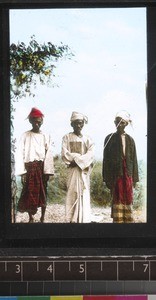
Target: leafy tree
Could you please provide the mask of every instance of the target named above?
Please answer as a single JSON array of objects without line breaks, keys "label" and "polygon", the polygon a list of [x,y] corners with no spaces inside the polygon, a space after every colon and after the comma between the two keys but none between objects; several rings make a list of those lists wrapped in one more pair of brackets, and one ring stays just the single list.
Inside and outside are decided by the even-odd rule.
[{"label": "leafy tree", "polygon": [[52,83],[52,79],[56,76],[55,74],[56,64],[59,60],[68,58],[69,59],[73,58],[73,54],[68,46],[61,43],[61,45],[57,46],[51,43],[51,42],[40,44],[36,41],[35,36],[32,36],[27,47],[24,42],[18,42],[17,44],[13,43],[10,46],[10,68],[11,90],[11,99],[16,102],[20,98],[27,96],[35,96],[32,92],[32,88],[35,88],[38,82],[42,84],[48,84]]}]

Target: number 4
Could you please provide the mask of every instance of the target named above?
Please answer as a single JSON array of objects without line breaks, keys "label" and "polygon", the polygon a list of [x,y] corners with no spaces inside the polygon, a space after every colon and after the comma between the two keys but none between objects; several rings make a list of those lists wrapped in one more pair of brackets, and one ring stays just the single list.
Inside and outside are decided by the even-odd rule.
[{"label": "number 4", "polygon": [[48,270],[51,274],[53,272],[53,268],[52,265],[49,265],[48,269],[47,267],[47,272]]}]

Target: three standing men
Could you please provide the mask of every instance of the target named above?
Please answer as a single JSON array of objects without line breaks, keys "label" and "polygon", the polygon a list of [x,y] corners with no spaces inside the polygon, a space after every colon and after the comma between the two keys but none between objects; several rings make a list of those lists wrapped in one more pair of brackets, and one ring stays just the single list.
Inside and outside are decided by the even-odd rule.
[{"label": "three standing men", "polygon": [[[125,133],[125,127],[131,122],[130,115],[126,112],[122,111],[116,115],[115,124],[117,129],[115,133],[109,134],[105,139],[104,146],[103,169],[103,180],[111,192],[113,202],[112,205],[112,217],[114,223],[129,223],[133,222],[132,210],[133,196],[133,188],[139,180],[137,159],[135,143],[132,137]],[[37,213],[37,208],[41,206],[41,222],[44,222],[46,206],[46,189],[49,176],[54,174],[53,156],[51,150],[51,141],[50,137],[41,132],[40,128],[43,122],[44,116],[40,110],[33,108],[28,117],[29,121],[32,125],[32,129],[24,133],[21,138],[18,156],[17,174],[21,176],[23,187],[18,205],[18,210],[22,212],[28,212],[29,216],[29,222],[33,223],[33,215]],[[67,185],[66,208],[66,221],[72,223],[86,223],[90,222],[90,175],[94,158],[94,145],[90,137],[82,134],[83,125],[88,122],[87,117],[82,114],[77,112],[73,112],[70,120],[73,131],[64,136],[62,142],[62,158],[67,166],[67,174],[68,180]]]}]

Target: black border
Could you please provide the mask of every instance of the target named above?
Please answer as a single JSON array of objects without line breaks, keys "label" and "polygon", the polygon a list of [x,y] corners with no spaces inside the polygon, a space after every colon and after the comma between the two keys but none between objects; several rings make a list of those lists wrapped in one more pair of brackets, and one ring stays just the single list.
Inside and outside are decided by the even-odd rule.
[{"label": "black border", "polygon": [[[154,250],[156,246],[156,145],[156,136],[155,132],[156,124],[156,119],[155,115],[156,107],[156,28],[156,5],[155,0],[140,1],[130,0],[132,1],[121,0],[97,0],[70,0],[66,1],[58,0],[0,0],[0,38],[1,42],[0,51],[0,116],[1,123],[0,138],[1,143],[0,150],[0,178],[1,186],[0,209],[0,247],[4,248],[21,247],[38,249],[48,247],[51,249],[61,249],[65,248],[71,251],[75,248],[111,249],[111,250],[120,249],[124,251],[129,248],[134,249],[149,248]],[[9,77],[9,9],[71,8],[92,8],[143,7],[147,7],[147,50],[148,56],[147,60],[148,80],[148,87],[147,91],[148,101],[148,154],[147,177],[147,223],[141,224],[62,224],[11,224],[10,215],[10,205],[11,193],[10,188],[11,184],[10,179],[10,167],[11,163],[10,158],[10,112]]]}]

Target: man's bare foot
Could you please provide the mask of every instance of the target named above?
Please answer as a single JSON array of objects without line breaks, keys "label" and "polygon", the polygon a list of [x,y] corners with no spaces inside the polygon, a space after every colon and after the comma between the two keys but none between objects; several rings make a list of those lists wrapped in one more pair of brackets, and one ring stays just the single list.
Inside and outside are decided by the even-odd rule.
[{"label": "man's bare foot", "polygon": [[44,223],[44,219],[43,215],[40,219],[40,222],[43,223]]},{"label": "man's bare foot", "polygon": [[34,223],[34,218],[32,217],[29,218],[29,223]]}]

